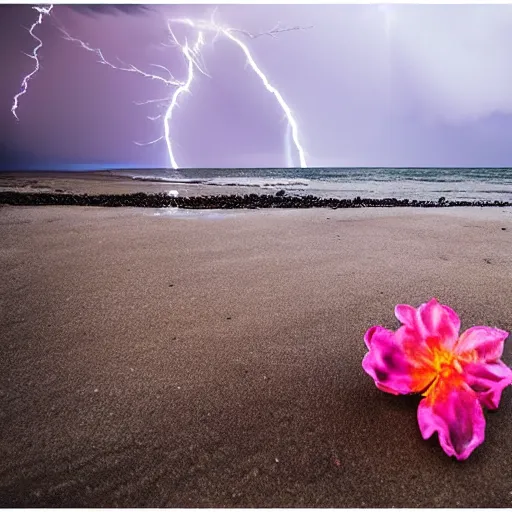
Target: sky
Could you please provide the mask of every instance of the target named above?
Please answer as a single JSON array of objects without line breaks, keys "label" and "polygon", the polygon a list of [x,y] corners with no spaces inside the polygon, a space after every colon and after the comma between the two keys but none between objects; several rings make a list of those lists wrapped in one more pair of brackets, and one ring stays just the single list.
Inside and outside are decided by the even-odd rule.
[{"label": "sky", "polygon": [[[363,5],[220,5],[214,14],[217,25],[243,30],[231,33],[244,43],[269,82],[282,96],[297,127],[297,136],[307,167],[512,167],[512,5]],[[17,120],[10,111],[23,77],[34,69],[34,61],[28,57],[37,43],[27,31],[39,14],[28,5],[1,5],[0,13],[0,169],[106,168],[111,167],[168,168],[172,165],[166,138],[148,145],[165,134],[165,114],[178,87],[131,72],[116,70],[97,61],[99,56],[64,38],[60,29],[100,50],[108,62],[169,78],[166,67],[181,84],[187,80],[188,66],[182,45],[195,43],[200,29],[174,22],[170,24],[178,44],[173,43],[166,20],[186,17],[209,23],[215,5],[69,6],[58,4],[33,32],[44,42],[38,53],[41,66],[18,101]],[[250,66],[239,45],[203,25],[204,44],[195,60],[189,91],[180,95],[167,127],[173,158],[179,168],[298,167],[301,163],[284,109]],[[264,34],[278,25],[283,28],[299,28],[270,35]]]}]

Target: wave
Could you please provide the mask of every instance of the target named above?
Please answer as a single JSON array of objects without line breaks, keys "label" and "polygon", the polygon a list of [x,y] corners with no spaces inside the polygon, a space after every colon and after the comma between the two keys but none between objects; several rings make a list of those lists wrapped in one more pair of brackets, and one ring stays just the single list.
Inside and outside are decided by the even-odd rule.
[{"label": "wave", "polygon": [[311,181],[306,179],[281,178],[249,177],[232,177],[230,178],[214,178],[210,180],[207,180],[207,184],[217,186],[229,186],[238,187],[243,186],[265,188],[273,188],[280,187],[293,188],[298,186],[303,187],[308,187]]},{"label": "wave", "polygon": [[181,178],[141,175],[134,175],[131,179],[140,181],[163,182],[171,184],[198,184],[223,187],[245,187],[268,188],[275,188],[284,187],[288,188],[305,187],[309,186],[311,180],[301,179],[263,178],[249,177],[215,178]]},{"label": "wave", "polygon": [[284,190],[292,195],[312,194],[319,197],[350,198],[357,196],[372,198],[387,197],[436,200],[443,195],[449,200],[477,200],[482,198],[500,200],[504,197],[512,197],[512,184],[510,179],[499,182],[496,178],[485,181],[472,177],[456,176],[439,176],[432,179],[419,179],[413,176],[395,175],[388,174],[387,179],[385,175],[366,171],[366,179],[361,179],[362,173],[352,179],[348,175],[343,178],[334,175],[328,176],[321,175],[313,170],[306,172],[302,170],[300,176],[293,176],[291,172],[282,171],[283,175],[265,175],[271,171],[262,170],[259,174],[252,176],[240,169],[240,175],[222,176],[223,170],[217,171],[176,172],[168,171],[157,174],[146,174],[142,169],[137,172],[123,175],[134,180],[159,183],[168,185],[171,193],[175,195],[180,187],[190,188],[201,186],[224,188],[225,192],[236,193],[237,189],[245,189],[263,193],[274,193],[279,190]]},{"label": "wave", "polygon": [[209,180],[197,179],[186,179],[166,177],[159,176],[141,175],[137,175],[133,176],[130,176],[132,180],[141,181],[158,182],[173,183],[194,184],[201,184]]}]

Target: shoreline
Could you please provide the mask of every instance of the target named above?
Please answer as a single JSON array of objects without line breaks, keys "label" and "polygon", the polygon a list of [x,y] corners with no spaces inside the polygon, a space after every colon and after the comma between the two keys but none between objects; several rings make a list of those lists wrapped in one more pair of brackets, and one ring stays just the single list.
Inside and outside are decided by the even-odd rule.
[{"label": "shoreline", "polygon": [[[438,183],[430,181],[363,181],[346,177],[339,181],[320,181],[310,176],[307,178],[299,172],[281,177],[243,175],[230,177],[221,173],[218,178],[198,171],[194,174],[181,173],[168,181],[160,176],[138,178],[135,174],[117,170],[113,171],[86,171],[74,172],[54,171],[0,172],[0,193],[44,194],[82,196],[101,196],[102,199],[51,200],[45,199],[10,199],[6,202],[17,204],[74,204],[137,205],[142,207],[144,203],[167,206],[166,202],[156,198],[147,199],[147,196],[159,195],[183,198],[208,197],[199,201],[207,206],[220,203],[213,197],[222,196],[227,209],[241,202],[248,204],[247,196],[262,196],[257,205],[249,203],[248,207],[305,207],[298,203],[311,203],[316,207],[320,201],[326,201],[327,207],[337,201],[336,207],[351,207],[350,201],[368,206],[430,206],[443,202],[443,206],[503,206],[512,202],[512,190],[510,183],[496,184],[485,187],[468,182],[460,188],[456,182],[447,184],[442,180]],[[124,199],[122,203],[118,200],[105,198],[108,196],[125,196],[144,193],[144,201],[133,198]],[[284,196],[288,199],[268,200],[271,196]],[[195,204],[195,200],[179,199],[187,203]]]},{"label": "shoreline", "polygon": [[455,201],[440,197],[437,201],[388,198],[376,199],[356,197],[352,199],[322,198],[311,195],[300,196],[288,195],[282,190],[274,194],[232,194],[200,195],[180,197],[161,192],[157,193],[138,192],[129,194],[78,194],[62,192],[34,192],[0,191],[0,205],[19,206],[86,206],[109,207],[173,208],[196,209],[254,209],[277,208],[329,208],[333,209],[356,208],[404,207],[423,208],[468,207],[512,207],[512,202],[502,201]]}]

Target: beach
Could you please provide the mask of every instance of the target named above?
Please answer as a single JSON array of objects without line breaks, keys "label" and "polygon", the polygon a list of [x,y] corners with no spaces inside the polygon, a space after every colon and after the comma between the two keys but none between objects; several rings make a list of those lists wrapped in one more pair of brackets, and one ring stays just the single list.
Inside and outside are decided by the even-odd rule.
[{"label": "beach", "polygon": [[29,193],[50,193],[87,194],[91,195],[104,194],[121,194],[144,193],[148,194],[176,192],[181,196],[193,197],[201,195],[261,192],[258,187],[228,187],[186,182],[176,183],[170,183],[163,181],[135,180],[125,174],[113,171],[84,171],[80,172],[50,171],[19,171],[17,172],[0,172],[0,191],[11,191]]},{"label": "beach", "polygon": [[[505,389],[498,412],[487,413],[486,441],[463,463],[444,455],[436,439],[422,440],[416,420],[418,397],[397,397],[380,392],[360,364],[366,352],[364,332],[375,323],[395,330],[394,306],[400,302],[416,306],[434,297],[458,311],[464,329],[474,325],[489,325],[512,331],[512,208],[399,209],[186,211],[176,209],[0,206],[0,349],[0,505],[15,507],[512,507],[512,390]],[[512,341],[506,342],[503,360],[512,365]]]},{"label": "beach", "polygon": [[237,168],[175,169],[128,169],[81,171],[34,171],[0,172],[0,192],[13,191],[28,193],[86,194],[93,195],[103,194],[164,193],[182,197],[247,194],[274,194],[282,190],[289,196],[303,197],[309,195],[321,198],[352,199],[356,197],[375,199],[389,198],[436,202],[441,198],[451,201],[469,201],[512,202],[512,169],[504,168],[251,168]]}]

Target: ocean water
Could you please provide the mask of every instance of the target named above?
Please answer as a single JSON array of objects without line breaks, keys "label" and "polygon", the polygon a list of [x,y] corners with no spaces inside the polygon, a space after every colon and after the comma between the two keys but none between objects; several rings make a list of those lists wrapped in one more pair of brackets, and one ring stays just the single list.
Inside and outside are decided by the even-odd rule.
[{"label": "ocean water", "polygon": [[194,184],[234,188],[247,187],[259,193],[274,193],[282,188],[290,195],[314,195],[319,197],[352,198],[359,196],[363,198],[386,198],[436,200],[443,196],[448,200],[457,200],[512,201],[512,169],[506,168],[310,168],[306,169],[282,168],[278,169],[193,169],[176,171],[172,170],[136,170],[116,171],[115,173],[130,177],[135,180],[167,182],[172,190],[172,185]]}]

